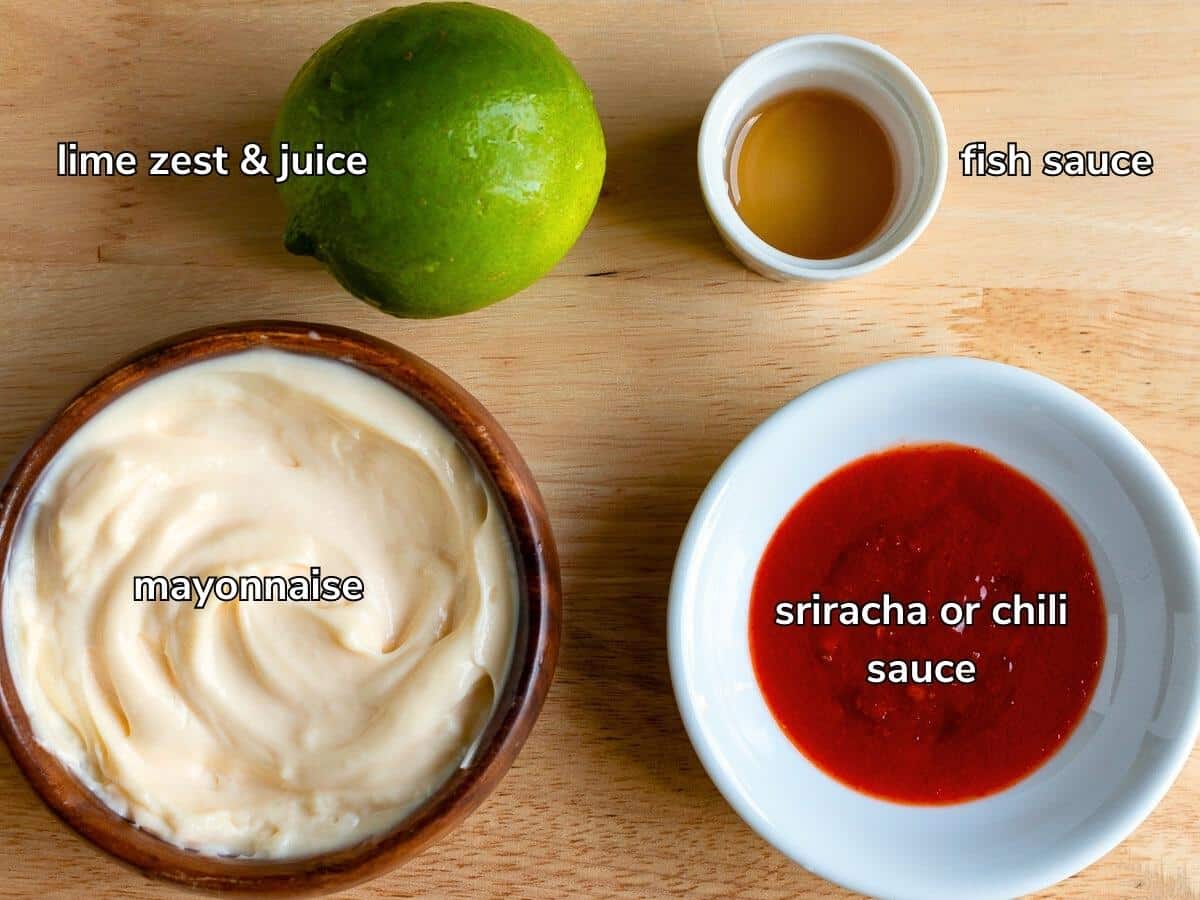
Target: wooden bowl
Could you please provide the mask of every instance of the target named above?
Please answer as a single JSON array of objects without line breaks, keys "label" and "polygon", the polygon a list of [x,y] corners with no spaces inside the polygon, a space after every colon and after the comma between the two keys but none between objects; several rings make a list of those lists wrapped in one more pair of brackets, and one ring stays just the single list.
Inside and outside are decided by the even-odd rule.
[{"label": "wooden bowl", "polygon": [[[501,780],[531,730],[551,682],[559,643],[561,616],[560,578],[556,550],[544,505],[533,478],[512,442],[478,401],[441,371],[414,355],[372,336],[334,326],[282,321],[252,321],[201,329],[152,345],[114,367],[71,400],[18,457],[0,491],[0,560],[7,561],[21,513],[41,474],[59,449],[85,422],[119,396],[151,378],[188,364],[245,350],[264,347],[344,361],[395,386],[433,413],[452,431],[489,479],[506,514],[518,568],[519,606],[514,654],[506,682],[471,762],[457,771],[431,798],[391,830],[349,847],[304,858],[275,860],[215,857],[179,848],[138,827],[111,810],[36,741],[19,698],[0,633],[0,731],[28,782],[57,816],[94,845],[145,874],[194,889],[225,892],[312,893],[344,888],[378,875],[412,857],[468,815]],[[0,614],[5,598],[0,582]]]}]

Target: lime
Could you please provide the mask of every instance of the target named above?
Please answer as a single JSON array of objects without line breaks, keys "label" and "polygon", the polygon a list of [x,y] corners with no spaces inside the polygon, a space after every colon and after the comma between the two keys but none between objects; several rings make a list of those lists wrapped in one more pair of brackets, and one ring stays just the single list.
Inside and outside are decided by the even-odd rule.
[{"label": "lime", "polygon": [[279,185],[289,216],[284,243],[291,252],[318,257],[350,292],[396,316],[429,317],[468,312],[513,294],[547,273],[574,244],[595,207],[604,173],[606,147],[591,93],[568,59],[543,32],[511,14],[470,3],[427,3],[385,11],[347,27],[322,46],[299,71],[285,96],[272,142],[304,153],[321,143],[327,151],[366,153],[367,174],[293,176]]}]

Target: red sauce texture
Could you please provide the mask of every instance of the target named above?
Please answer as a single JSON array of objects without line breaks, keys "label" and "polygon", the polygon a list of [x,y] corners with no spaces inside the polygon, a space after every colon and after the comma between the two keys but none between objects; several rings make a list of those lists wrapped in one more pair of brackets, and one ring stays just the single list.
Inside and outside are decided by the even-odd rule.
[{"label": "red sauce texture", "polygon": [[[948,804],[978,798],[1004,789],[1031,773],[1057,751],[1082,719],[1099,678],[1106,644],[1105,612],[1096,571],[1083,537],[1063,509],[1036,483],[987,453],[956,444],[904,446],[860,459],[833,473],[801,498],[778,527],[758,567],[751,600],[749,638],[753,664],[762,693],[778,723],[799,750],[826,773],[856,790],[885,799],[916,804]],[[824,601],[878,602],[885,591],[900,603],[919,602],[926,607],[928,626],[776,625],[776,603],[810,600],[815,590]],[[867,684],[867,662],[875,660],[974,660],[977,674],[973,684]],[[1035,602],[1038,593],[1066,592],[1066,626],[995,625],[991,608],[1017,593]],[[937,613],[945,601],[981,601],[974,625],[952,628]]]}]

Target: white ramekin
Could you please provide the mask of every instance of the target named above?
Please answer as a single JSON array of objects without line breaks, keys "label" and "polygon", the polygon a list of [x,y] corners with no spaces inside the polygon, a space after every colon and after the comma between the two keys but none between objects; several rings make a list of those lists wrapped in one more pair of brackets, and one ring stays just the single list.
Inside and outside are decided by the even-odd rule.
[{"label": "white ramekin", "polygon": [[[818,34],[791,38],[764,48],[743,62],[726,78],[709,103],[698,138],[698,165],[701,188],[711,216],[727,245],[750,269],[777,280],[831,281],[860,275],[886,264],[905,250],[927,226],[941,199],[947,171],[947,142],[941,116],[927,88],[901,60],[875,44],[843,35]],[[759,238],[738,215],[731,199],[727,180],[728,154],[737,130],[750,115],[775,95],[802,88],[826,88],[848,94],[866,106],[876,116],[891,138],[899,167],[897,199],[879,236],[864,248],[848,256],[825,260],[806,259],[785,253]]]}]

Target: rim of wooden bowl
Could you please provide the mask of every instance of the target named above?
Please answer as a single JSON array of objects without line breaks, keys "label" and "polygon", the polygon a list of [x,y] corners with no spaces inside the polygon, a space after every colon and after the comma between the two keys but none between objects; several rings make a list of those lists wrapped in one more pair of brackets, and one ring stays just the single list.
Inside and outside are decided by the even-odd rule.
[{"label": "rim of wooden bowl", "polygon": [[[0,491],[0,561],[5,569],[20,515],[40,476],[62,445],[90,418],[122,394],[152,378],[191,363],[262,347],[341,361],[385,381],[419,402],[451,430],[489,480],[506,514],[518,570],[519,610],[513,659],[497,705],[469,763],[458,769],[426,802],[392,829],[352,846],[304,858],[273,860],[209,856],[172,845],[114,813],[36,740],[17,693],[0,630],[0,731],[17,765],[40,798],[68,826],[101,850],[148,876],[196,890],[292,894],[328,891],[361,883],[403,863],[449,831],[479,805],[505,774],[530,732],[544,702],[557,659],[561,625],[561,588],[557,553],[545,507],[533,477],[512,441],[474,396],[434,366],[415,355],[378,338],[339,326],[291,321],[262,320],[225,324],[187,332],[146,347],[113,366],[72,398],[17,457]],[[3,609],[3,580],[0,574],[0,615]]]}]

